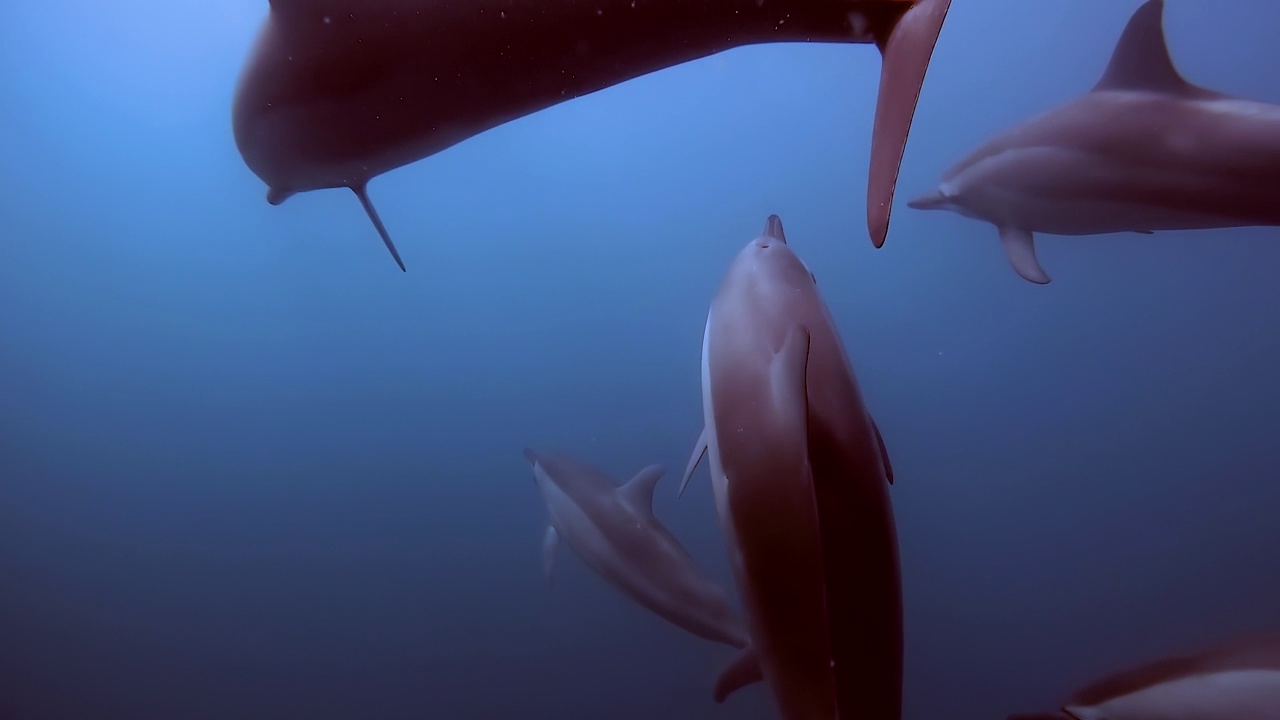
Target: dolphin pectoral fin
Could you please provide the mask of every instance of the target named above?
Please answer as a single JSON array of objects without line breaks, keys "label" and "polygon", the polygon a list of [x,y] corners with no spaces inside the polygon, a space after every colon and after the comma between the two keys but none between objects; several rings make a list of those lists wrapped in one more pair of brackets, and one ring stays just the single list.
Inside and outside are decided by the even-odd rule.
[{"label": "dolphin pectoral fin", "polygon": [[552,584],[554,564],[556,554],[559,544],[559,537],[557,532],[554,527],[549,525],[546,530],[542,545],[542,558],[544,575],[549,585]]},{"label": "dolphin pectoral fin", "polygon": [[376,210],[368,197],[366,185],[362,184],[351,186],[351,190],[355,193],[366,213],[374,225],[385,245],[402,271],[407,271],[397,250]]},{"label": "dolphin pectoral fin", "polygon": [[731,694],[744,687],[763,680],[763,672],[753,645],[749,645],[732,658],[719,675],[714,685],[713,698],[717,704],[723,703]]},{"label": "dolphin pectoral fin", "polygon": [[617,493],[633,511],[642,515],[653,516],[652,504],[654,491],[657,483],[665,471],[663,466],[654,464],[647,467],[638,472],[632,479],[618,488]]},{"label": "dolphin pectoral fin", "polygon": [[695,445],[686,467],[682,481],[678,491],[678,497],[682,497],[696,468],[708,450],[708,430],[705,425]]},{"label": "dolphin pectoral fin", "polygon": [[1033,234],[1028,231],[1011,227],[999,227],[1000,240],[1007,259],[1018,274],[1024,279],[1037,284],[1047,284],[1052,280],[1040,265],[1036,256]]},{"label": "dolphin pectoral fin", "polygon": [[894,475],[888,452],[886,447],[880,430],[877,423],[872,418],[871,425],[877,440],[884,470],[889,484],[893,486],[894,480]]},{"label": "dolphin pectoral fin", "polygon": [[770,382],[775,410],[780,421],[791,431],[799,434],[804,440],[800,447],[807,447],[808,427],[807,365],[810,345],[810,333],[803,324],[794,324],[788,332],[782,348],[774,358],[770,368]]},{"label": "dolphin pectoral fin", "polygon": [[917,103],[933,51],[952,0],[921,0],[913,4],[892,23],[871,29],[882,55],[882,68],[873,126],[867,200],[867,222],[872,241],[877,248],[882,247],[887,235],[893,197],[901,163]]}]

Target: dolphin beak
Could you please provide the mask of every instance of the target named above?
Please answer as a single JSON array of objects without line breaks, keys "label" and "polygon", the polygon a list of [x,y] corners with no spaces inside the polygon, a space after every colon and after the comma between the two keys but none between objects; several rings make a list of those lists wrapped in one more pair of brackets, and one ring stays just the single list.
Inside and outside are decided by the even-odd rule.
[{"label": "dolphin beak", "polygon": [[780,217],[775,214],[771,214],[766,220],[762,236],[786,244],[785,232]]},{"label": "dolphin beak", "polygon": [[940,192],[936,190],[909,200],[907,204],[909,208],[920,210],[944,209],[948,204],[948,199]]},{"label": "dolphin beak", "polygon": [[283,190],[275,188],[269,188],[266,197],[267,201],[270,205],[277,206],[295,194],[295,191],[289,190]]}]

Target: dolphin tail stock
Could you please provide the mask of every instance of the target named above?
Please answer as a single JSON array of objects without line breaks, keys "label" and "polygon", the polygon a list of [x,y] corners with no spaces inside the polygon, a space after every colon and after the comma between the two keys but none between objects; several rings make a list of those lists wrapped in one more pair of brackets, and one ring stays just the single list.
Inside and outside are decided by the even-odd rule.
[{"label": "dolphin tail stock", "polygon": [[763,672],[759,662],[759,658],[754,646],[750,644],[738,652],[723,669],[715,682],[713,690],[713,699],[717,704],[721,704],[733,693],[742,688],[755,683],[763,681]]},{"label": "dolphin tail stock", "polygon": [[891,22],[872,28],[875,41],[882,54],[882,68],[872,134],[871,155],[867,195],[867,224],[872,241],[876,248],[882,247],[887,236],[893,198],[903,155],[923,82],[951,0],[918,0]]},{"label": "dolphin tail stock", "polygon": [[395,246],[368,195],[366,183],[363,182],[349,186],[356,195],[369,218],[373,223],[385,245],[402,271],[406,272],[405,266]]}]

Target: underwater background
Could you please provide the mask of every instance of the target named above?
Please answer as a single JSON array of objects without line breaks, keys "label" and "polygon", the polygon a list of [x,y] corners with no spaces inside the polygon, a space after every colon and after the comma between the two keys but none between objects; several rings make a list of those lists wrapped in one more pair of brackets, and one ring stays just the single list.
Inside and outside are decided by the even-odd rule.
[{"label": "underwater background", "polygon": [[[940,35],[907,148],[888,243],[876,251],[865,234],[865,181],[880,54],[870,45],[770,45],[742,48],[643,77],[509,123],[371,182],[370,191],[409,268],[401,275],[349,191],[306,192],[275,208],[235,150],[230,127],[231,90],[268,4],[263,0],[209,2],[8,0],[0,10],[0,581],[0,720],[338,718],[772,719],[767,688],[757,683],[716,706],[710,685],[732,650],[695,638],[637,607],[564,552],[549,588],[538,557],[546,515],[519,449],[564,450],[624,480],[651,462],[667,466],[654,509],[704,569],[732,587],[705,470],[677,501],[678,478],[702,424],[699,366],[705,310],[730,260],[776,212],[831,308],[892,459],[906,610],[905,719],[991,720],[1046,706],[1103,672],[1247,631],[1280,629],[1280,237],[1267,228],[1039,239],[1054,284],[1034,287],[1011,272],[990,225],[904,206],[953,162],[991,134],[1082,93],[1095,82],[1137,0],[956,0]],[[1268,0],[1169,0],[1164,23],[1175,63],[1192,83],[1280,103],[1280,5]]]}]

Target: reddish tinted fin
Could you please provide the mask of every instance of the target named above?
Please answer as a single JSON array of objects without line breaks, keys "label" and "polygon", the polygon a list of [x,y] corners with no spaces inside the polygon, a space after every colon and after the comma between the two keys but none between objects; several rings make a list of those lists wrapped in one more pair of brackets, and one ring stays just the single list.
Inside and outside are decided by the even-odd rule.
[{"label": "reddish tinted fin", "polygon": [[907,9],[893,24],[872,29],[883,57],[881,77],[873,129],[868,189],[868,227],[872,241],[877,248],[882,247],[887,235],[893,197],[901,163],[917,102],[934,48],[952,0],[920,0]]}]

